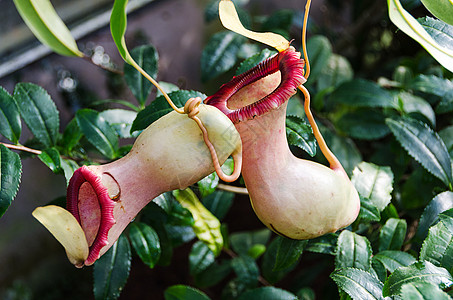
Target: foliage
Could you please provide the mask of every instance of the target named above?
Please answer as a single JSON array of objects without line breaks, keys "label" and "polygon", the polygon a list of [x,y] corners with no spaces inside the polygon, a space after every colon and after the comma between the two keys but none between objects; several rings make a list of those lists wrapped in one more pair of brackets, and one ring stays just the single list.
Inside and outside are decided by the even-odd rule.
[{"label": "foliage", "polygon": [[[406,299],[450,299],[453,282],[453,121],[450,114],[453,110],[453,75],[423,54],[407,59],[400,56],[385,61],[388,65],[377,73],[364,66],[351,65],[349,58],[333,51],[335,47],[320,30],[313,29],[308,44],[310,58],[313,65],[311,77],[306,84],[313,97],[313,104],[327,141],[345,167],[361,197],[361,209],[358,219],[346,229],[311,240],[297,241],[278,236],[266,229],[228,233],[229,224],[221,222],[239,196],[219,189],[219,179],[215,173],[203,179],[190,189],[166,193],[157,197],[142,211],[116,243],[93,267],[95,299],[117,299],[127,282],[132,260],[140,260],[150,268],[170,265],[174,251],[179,251],[181,245],[191,243],[187,269],[194,280],[165,289],[164,299],[265,299],[314,299],[315,290],[323,300],[336,293],[342,299],[383,299],[387,297]],[[22,157],[9,148],[31,153],[57,174],[63,175],[68,180],[79,165],[123,157],[131,145],[119,147],[124,138],[135,137],[143,129],[171,110],[161,95],[147,105],[151,89],[149,82],[130,65],[124,64],[124,80],[136,99],[136,104],[128,103],[128,110],[108,109],[101,111],[85,108],[78,110],[65,128],[60,128],[59,113],[51,97],[44,88],[31,83],[17,83],[12,94],[0,87],[0,134],[15,147],[1,146],[0,217],[11,204],[19,187]],[[241,49],[254,44],[235,33],[222,31],[211,36],[201,55],[202,81],[210,83],[222,76],[242,73],[273,54],[269,49],[259,49],[243,61],[240,57]],[[395,0],[389,0],[390,19],[403,31],[421,43],[443,66],[451,71],[452,27],[439,19],[425,18],[417,21]],[[139,46],[129,53],[125,45],[125,1],[116,1],[111,21],[112,33],[119,50],[127,62],[133,61],[154,77],[158,75],[158,53],[152,45]],[[298,155],[322,161],[311,131],[301,110],[300,94],[290,99],[286,129],[289,143]],[[38,21],[57,17],[50,8],[40,12],[27,10],[32,1],[16,1],[23,18],[36,20],[29,26],[55,51],[64,55],[80,55],[67,29],[51,30]],[[269,16],[250,16],[245,9],[240,9],[241,19],[251,20],[256,29],[277,32],[292,38],[292,28],[296,27],[296,12],[281,10]],[[170,86],[170,96],[179,108],[190,97],[205,96],[202,92],[183,90]],[[30,148],[19,143],[22,129],[21,119],[33,134],[33,139],[25,142]],[[206,20],[214,23],[217,1],[211,1],[206,10]],[[315,289],[315,280],[331,281],[328,290]],[[215,286],[222,295],[211,295]],[[390,47],[380,46],[379,51],[390,51]],[[235,1],[241,7],[249,1]],[[61,42],[55,42],[60,35],[66,36]],[[389,31],[379,32],[382,39]],[[292,282],[291,277],[305,279]],[[322,275],[330,272],[330,279]]]}]

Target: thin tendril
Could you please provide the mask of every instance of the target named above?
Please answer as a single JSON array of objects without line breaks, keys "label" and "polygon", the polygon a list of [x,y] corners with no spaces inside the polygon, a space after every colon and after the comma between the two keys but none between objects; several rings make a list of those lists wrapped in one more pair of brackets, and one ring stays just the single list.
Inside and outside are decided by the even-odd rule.
[{"label": "thin tendril", "polygon": [[[317,141],[321,151],[329,163],[331,169],[335,171],[339,171],[348,177],[345,171],[340,162],[327,145],[317,125],[310,108],[310,100],[311,100],[309,92],[303,85],[299,85],[299,89],[304,95],[304,110],[308,120],[312,128],[315,137]],[[307,49],[306,44],[306,36],[308,16],[311,0],[307,0],[305,10],[302,37],[302,46],[304,58],[306,66],[306,72],[304,76],[307,80],[310,74],[310,67]]]}]

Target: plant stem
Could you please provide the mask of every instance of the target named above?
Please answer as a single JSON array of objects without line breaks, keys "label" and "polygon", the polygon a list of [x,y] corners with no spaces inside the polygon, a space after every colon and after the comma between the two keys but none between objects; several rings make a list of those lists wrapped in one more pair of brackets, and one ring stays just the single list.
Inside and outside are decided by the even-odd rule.
[{"label": "plant stem", "polygon": [[43,152],[42,151],[30,148],[20,145],[14,145],[1,142],[0,143],[0,144],[5,146],[6,147],[10,149],[22,151],[27,152],[34,154],[39,155]]},{"label": "plant stem", "polygon": [[242,194],[247,195],[249,194],[247,188],[233,186],[225,184],[219,184],[218,183],[217,188],[225,191],[232,192],[238,194]]}]

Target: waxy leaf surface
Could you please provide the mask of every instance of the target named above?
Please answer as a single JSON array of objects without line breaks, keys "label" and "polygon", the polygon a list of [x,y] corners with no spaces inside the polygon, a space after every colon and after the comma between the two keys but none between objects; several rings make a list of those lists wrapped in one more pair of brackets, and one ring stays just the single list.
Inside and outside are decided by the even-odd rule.
[{"label": "waxy leaf surface", "polygon": [[18,191],[21,178],[22,166],[20,158],[18,154],[10,150],[3,145],[0,145],[0,218],[5,213]]},{"label": "waxy leaf surface", "polygon": [[335,282],[339,287],[342,290],[348,294],[352,299],[357,300],[379,300],[383,299],[382,291],[383,283],[373,275],[363,270],[354,268],[336,269],[330,276]]},{"label": "waxy leaf surface", "polygon": [[0,86],[0,134],[15,144],[18,142],[21,132],[21,123],[19,111],[13,98],[4,88]]}]

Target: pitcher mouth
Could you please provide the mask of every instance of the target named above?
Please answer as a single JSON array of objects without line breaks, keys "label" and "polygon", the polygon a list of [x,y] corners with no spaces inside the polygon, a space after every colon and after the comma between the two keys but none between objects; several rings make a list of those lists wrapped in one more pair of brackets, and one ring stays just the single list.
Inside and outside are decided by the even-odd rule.
[{"label": "pitcher mouth", "polygon": [[83,166],[76,170],[70,180],[67,191],[67,209],[77,220],[85,233],[89,248],[89,254],[83,265],[92,265],[100,256],[100,252],[102,248],[108,245],[108,233],[115,223],[113,215],[113,210],[115,203],[109,196],[107,188],[102,183],[100,177],[86,166]]},{"label": "pitcher mouth", "polygon": [[[299,85],[303,84],[307,80],[303,77],[304,71],[304,60],[300,58],[300,53],[295,51],[294,47],[289,48],[265,60],[243,74],[233,77],[233,79],[220,87],[218,91],[204,100],[205,103],[216,107],[229,117],[233,123],[245,121],[264,114],[279,107],[293,95],[295,94]],[[227,105],[228,100],[242,88],[278,71],[281,71],[281,81],[277,88],[264,97],[250,104],[237,109],[230,109]]]}]

